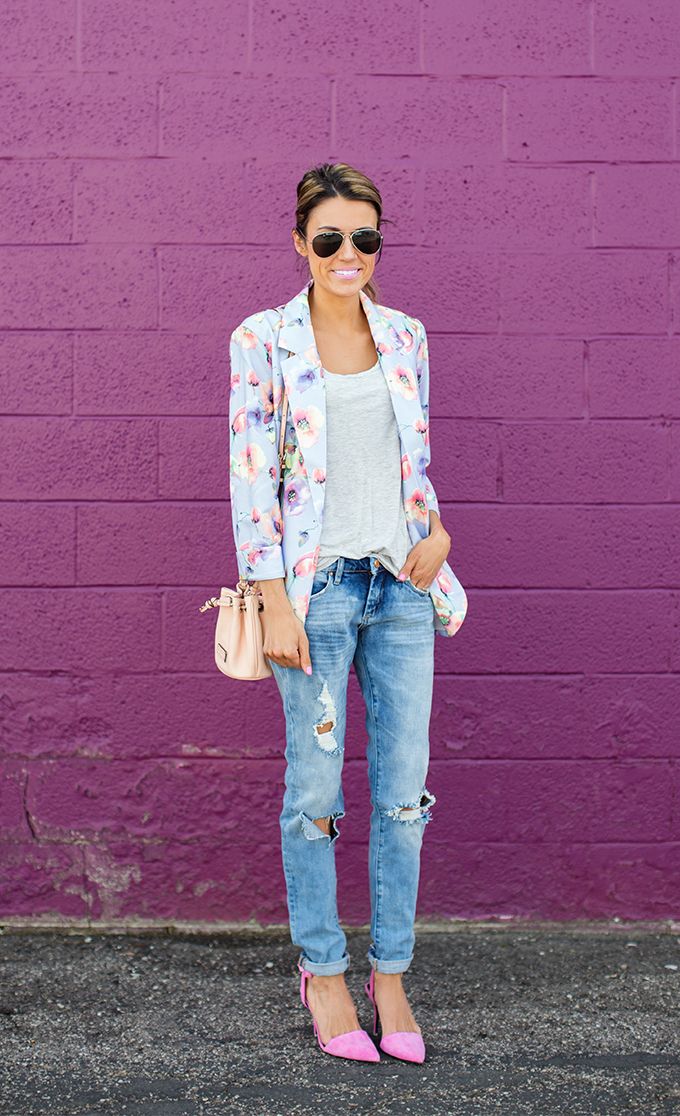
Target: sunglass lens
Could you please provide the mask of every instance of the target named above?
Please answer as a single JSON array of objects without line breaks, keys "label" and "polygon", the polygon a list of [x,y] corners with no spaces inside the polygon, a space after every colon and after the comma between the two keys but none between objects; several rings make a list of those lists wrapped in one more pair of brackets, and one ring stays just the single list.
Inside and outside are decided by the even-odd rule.
[{"label": "sunglass lens", "polygon": [[316,235],[312,241],[312,246],[316,255],[322,258],[326,258],[331,256],[336,253],[341,246],[343,241],[342,235],[337,232],[323,232]]},{"label": "sunglass lens", "polygon": [[353,235],[353,242],[357,250],[364,254],[374,254],[379,250],[381,243],[381,235],[379,231],[368,228],[367,229],[359,230]]}]

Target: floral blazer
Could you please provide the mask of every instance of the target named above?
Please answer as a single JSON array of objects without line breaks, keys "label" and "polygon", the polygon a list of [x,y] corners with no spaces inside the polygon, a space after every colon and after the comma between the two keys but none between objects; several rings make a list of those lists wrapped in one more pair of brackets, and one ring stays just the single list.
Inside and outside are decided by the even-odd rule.
[{"label": "floral blazer", "polygon": [[[230,335],[231,380],[229,413],[230,433],[230,491],[232,522],[239,574],[248,581],[285,578],[285,590],[295,613],[304,625],[316,568],[323,517],[326,471],[326,403],[324,375],[314,338],[308,296],[312,280],[286,304],[250,315]],[[409,535],[414,545],[429,534],[429,511],[440,512],[436,493],[426,472],[430,459],[429,430],[429,374],[427,337],[422,322],[402,312],[374,303],[362,289],[360,297],[376,346],[393,405],[401,443],[402,498]],[[466,593],[447,562],[443,563],[429,589],[434,607],[434,629],[443,636],[454,636],[468,611]],[[284,384],[288,398],[282,502],[277,497],[279,482],[278,445]]]}]

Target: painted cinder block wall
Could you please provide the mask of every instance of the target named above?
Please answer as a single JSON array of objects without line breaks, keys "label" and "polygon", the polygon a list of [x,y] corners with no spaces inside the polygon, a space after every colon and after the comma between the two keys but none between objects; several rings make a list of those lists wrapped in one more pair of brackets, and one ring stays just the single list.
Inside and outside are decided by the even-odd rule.
[{"label": "painted cinder block wall", "polygon": [[[470,595],[468,618],[454,639],[437,638],[430,788],[438,800],[425,836],[419,910],[422,917],[669,918],[680,912],[680,641],[678,628],[680,457],[680,167],[678,163],[680,8],[671,0],[413,1],[335,6],[264,2],[99,0],[49,6],[13,0],[0,17],[0,341],[2,384],[1,914],[6,918],[249,920],[286,922],[278,824],[283,776],[283,720],[274,681],[238,685],[219,676],[212,661],[213,616],[197,606],[236,576],[228,499],[228,337],[244,315],[291,298],[305,282],[290,243],[295,185],[308,165],[330,158],[352,162],[375,178],[385,197],[386,247],[378,272],[382,302],[421,317],[430,339],[433,476],[453,544],[450,560]],[[347,815],[338,849],[341,917],[354,924],[368,920],[366,849],[368,813],[363,704],[352,675],[345,772]]]}]

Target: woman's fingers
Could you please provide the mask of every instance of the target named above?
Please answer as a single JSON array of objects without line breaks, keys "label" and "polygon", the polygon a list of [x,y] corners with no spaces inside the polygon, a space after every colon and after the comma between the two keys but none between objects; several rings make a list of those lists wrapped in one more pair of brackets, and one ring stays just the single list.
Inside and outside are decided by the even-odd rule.
[{"label": "woman's fingers", "polygon": [[308,674],[312,674],[312,667],[309,649],[309,642],[307,637],[303,630],[300,637],[299,650],[299,662],[300,668]]}]

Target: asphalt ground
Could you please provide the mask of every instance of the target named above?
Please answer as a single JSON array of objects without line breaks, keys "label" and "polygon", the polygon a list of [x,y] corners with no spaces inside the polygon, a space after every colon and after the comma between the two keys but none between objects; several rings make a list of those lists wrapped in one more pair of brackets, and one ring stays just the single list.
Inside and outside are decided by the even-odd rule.
[{"label": "asphalt ground", "polygon": [[[296,953],[286,929],[125,928],[52,930],[5,924],[0,925],[0,1111],[3,1116],[215,1116],[240,1113],[274,1116],[308,1113],[432,1114],[614,1116],[680,1113],[680,924],[613,924],[441,924],[418,928],[415,956],[404,983],[428,1049],[424,1065],[407,1064],[383,1054],[381,1064],[362,1064],[324,1054],[314,1040],[310,1015],[300,1002]],[[363,1026],[370,1030],[372,1012],[361,987],[367,976],[368,931],[347,929],[351,965],[347,977]]]}]

